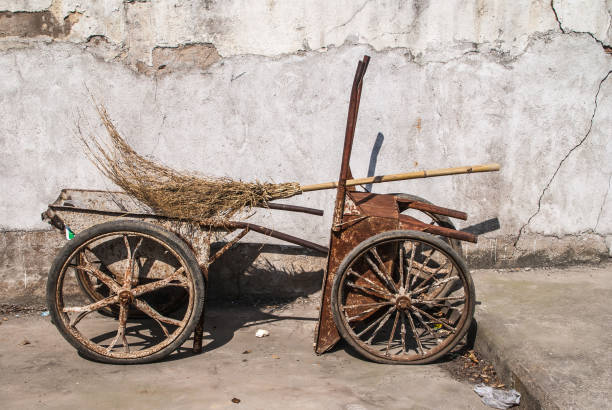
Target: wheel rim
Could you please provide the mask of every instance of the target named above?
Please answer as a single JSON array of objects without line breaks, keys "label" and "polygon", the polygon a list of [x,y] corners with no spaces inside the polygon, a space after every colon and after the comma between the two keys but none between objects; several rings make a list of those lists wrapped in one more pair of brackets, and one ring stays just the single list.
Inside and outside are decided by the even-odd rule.
[{"label": "wheel rim", "polygon": [[[70,337],[84,348],[108,358],[127,359],[149,356],[165,348],[182,335],[189,322],[195,299],[194,281],[193,274],[179,254],[164,242],[148,234],[130,231],[120,231],[97,236],[82,244],[73,251],[62,267],[58,278],[55,295],[55,308],[62,326]],[[160,305],[149,303],[158,295],[170,289],[180,289],[184,294],[185,305],[182,309],[167,316],[161,313]],[[91,294],[85,298],[75,292],[79,284],[77,278],[84,274],[90,276],[86,282],[91,284],[101,282],[104,286],[103,290],[91,289],[103,298],[91,302]],[[109,309],[118,313],[117,320],[97,314]],[[134,309],[142,313],[139,317],[133,314]]]},{"label": "wheel rim", "polygon": [[[368,353],[384,360],[398,362],[426,361],[439,353],[449,351],[463,334],[462,330],[469,318],[470,294],[468,284],[461,268],[451,254],[435,244],[415,238],[403,238],[381,241],[369,247],[354,258],[344,271],[339,290],[338,309],[343,327],[347,330],[352,341]],[[448,283],[453,283],[452,289],[448,287]]]}]

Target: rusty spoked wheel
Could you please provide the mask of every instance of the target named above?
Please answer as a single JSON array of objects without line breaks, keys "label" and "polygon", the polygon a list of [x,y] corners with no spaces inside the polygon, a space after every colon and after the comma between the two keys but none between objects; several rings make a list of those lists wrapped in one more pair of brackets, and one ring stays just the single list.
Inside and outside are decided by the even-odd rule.
[{"label": "rusty spoked wheel", "polygon": [[[103,246],[99,246],[94,249],[87,247],[83,249],[78,257],[79,258],[78,265],[83,267],[88,262],[97,264],[99,270],[113,277],[118,283],[122,284],[123,278],[115,276],[111,269],[107,268],[102,260],[106,260],[106,263],[116,263],[116,258],[121,258],[125,259],[128,250],[123,241],[107,241]],[[180,308],[186,302],[185,298],[186,294],[180,288],[172,287],[157,290],[154,294],[150,293],[144,296],[146,302],[154,306],[158,312],[165,315],[173,312]],[[76,280],[83,293],[88,297],[91,302],[97,302],[106,298],[112,295],[111,289],[101,280],[82,269],[76,269]],[[119,317],[120,309],[119,305],[110,305],[98,310],[98,313],[117,318]],[[129,311],[129,315],[133,318],[139,317],[142,318],[148,316],[139,310],[134,306],[130,306]],[[109,254],[113,254],[117,257],[108,261]],[[120,248],[117,250],[112,250],[108,248],[113,245]],[[151,279],[142,276],[141,281],[151,281]],[[104,258],[99,257],[100,254],[108,256]],[[135,265],[133,269],[139,269],[139,265]]]},{"label": "rusty spoked wheel", "polygon": [[[75,236],[62,250],[52,265],[47,286],[47,302],[53,321],[64,338],[86,357],[97,361],[118,364],[144,363],[158,360],[173,352],[189,337],[196,325],[203,308],[205,291],[205,284],[197,262],[185,243],[175,235],[159,227],[139,221],[124,220],[105,223],[90,228]],[[183,307],[170,313],[162,313],[164,305],[159,302],[159,296],[170,290],[182,293]],[[83,293],[79,277],[82,273],[90,276],[89,283],[103,284],[105,290],[93,302],[91,294]],[[117,317],[100,314],[117,311]]]},{"label": "rusty spoked wheel", "polygon": [[[465,263],[447,243],[430,234],[412,231],[391,231],[376,235],[358,245],[342,262],[335,277],[331,301],[334,321],[342,337],[363,356],[375,362],[394,364],[421,364],[433,362],[449,352],[465,335],[473,318],[475,299],[474,287]],[[449,289],[445,285],[450,282],[462,284]],[[443,295],[439,289],[446,289]]]}]

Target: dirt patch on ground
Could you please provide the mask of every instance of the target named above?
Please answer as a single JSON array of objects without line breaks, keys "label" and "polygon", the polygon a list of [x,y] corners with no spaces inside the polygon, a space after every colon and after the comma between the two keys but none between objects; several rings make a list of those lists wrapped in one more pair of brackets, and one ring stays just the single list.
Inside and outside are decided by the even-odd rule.
[{"label": "dirt patch on ground", "polygon": [[47,307],[41,304],[16,304],[0,303],[0,315],[13,315],[17,314],[22,315],[34,314],[46,311]]},{"label": "dirt patch on ground", "polygon": [[466,382],[472,384],[483,384],[497,388],[503,388],[507,387],[500,381],[492,364],[486,360],[477,352],[473,350],[462,349],[456,352],[450,353],[448,356],[450,360],[441,364],[441,367],[445,370],[455,379],[462,382]]}]

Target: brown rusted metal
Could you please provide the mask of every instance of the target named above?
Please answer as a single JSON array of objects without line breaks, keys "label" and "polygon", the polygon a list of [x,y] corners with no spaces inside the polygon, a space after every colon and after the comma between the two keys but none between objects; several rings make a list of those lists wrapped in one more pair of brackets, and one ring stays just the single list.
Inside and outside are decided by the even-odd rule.
[{"label": "brown rusted metal", "polygon": [[[350,251],[360,243],[372,236],[384,231],[398,229],[398,220],[395,218],[389,218],[372,216],[364,219],[337,232],[332,231],[330,237],[330,250],[327,263],[326,272],[323,281],[322,299],[320,308],[319,321],[315,334],[315,353],[321,354],[327,351],[335,345],[339,340],[340,336],[333,320],[331,309],[331,297],[332,285],[338,268],[343,259],[347,256]],[[349,222],[353,219],[362,218],[357,215],[344,215],[344,220]]]},{"label": "brown rusted metal", "polygon": [[399,215],[399,225],[400,229],[413,230],[427,232],[435,235],[439,235],[468,242],[477,243],[477,237],[470,233],[456,230],[436,225],[426,224],[418,220],[407,215]]},{"label": "brown rusted metal", "polygon": [[244,222],[230,221],[225,224],[230,228],[237,228],[248,229],[262,234],[268,236],[299,245],[308,248],[325,253],[328,253],[328,248],[318,244],[287,234],[268,228],[258,225]]},{"label": "brown rusted metal", "polygon": [[332,230],[337,231],[342,223],[342,214],[344,207],[346,188],[346,181],[348,178],[350,165],[349,165],[356,124],[359,101],[361,95],[362,81],[369,62],[369,56],[364,56],[364,60],[359,62],[352,86],[345,136],[341,167],[334,211]]},{"label": "brown rusted metal", "polygon": [[415,209],[439,215],[449,216],[450,217],[463,220],[467,220],[467,213],[460,211],[448,208],[441,207],[423,202],[397,197],[396,197],[399,207],[400,213],[407,209]]},{"label": "brown rusted metal", "polygon": [[269,203],[264,206],[260,206],[263,208],[267,208],[275,210],[281,210],[286,211],[303,213],[315,215],[320,216],[324,216],[324,211],[319,209],[312,208],[292,205],[272,203]]},{"label": "brown rusted metal", "polygon": [[396,198],[392,195],[376,194],[365,192],[347,192],[347,197],[351,199],[363,215],[373,216],[396,219],[399,217],[399,210],[397,205]]}]

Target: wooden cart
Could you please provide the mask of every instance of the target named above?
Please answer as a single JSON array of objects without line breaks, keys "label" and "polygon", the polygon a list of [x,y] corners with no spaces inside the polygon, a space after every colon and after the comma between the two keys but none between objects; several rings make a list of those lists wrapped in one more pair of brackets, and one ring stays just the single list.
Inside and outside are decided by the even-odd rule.
[{"label": "wooden cart", "polygon": [[[336,188],[337,193],[328,248],[278,231],[242,221],[227,221],[213,225],[198,224],[157,215],[124,193],[86,190],[64,190],[43,215],[43,219],[65,232],[70,239],[54,261],[48,277],[47,302],[51,316],[60,333],[84,356],[98,361],[119,364],[142,363],[158,360],[173,352],[194,333],[193,351],[201,352],[205,302],[209,267],[214,261],[249,232],[257,232],[328,254],[323,282],[320,315],[315,335],[315,351],[319,354],[328,350],[342,338],[366,358],[381,363],[415,364],[432,362],[449,352],[465,335],[473,317],[475,300],[473,283],[462,256],[461,241],[476,242],[476,236],[455,229],[448,217],[466,219],[466,213],[436,206],[421,198],[405,194],[378,194],[357,191],[358,185],[403,179],[499,170],[496,164],[357,179],[353,179],[349,164],[363,81],[370,57],[366,56],[358,65],[352,88],[339,182],[301,187],[303,191]],[[273,209],[322,215],[322,211],[303,207],[270,203],[265,206]],[[223,238],[228,243],[211,254],[211,244]]]}]

